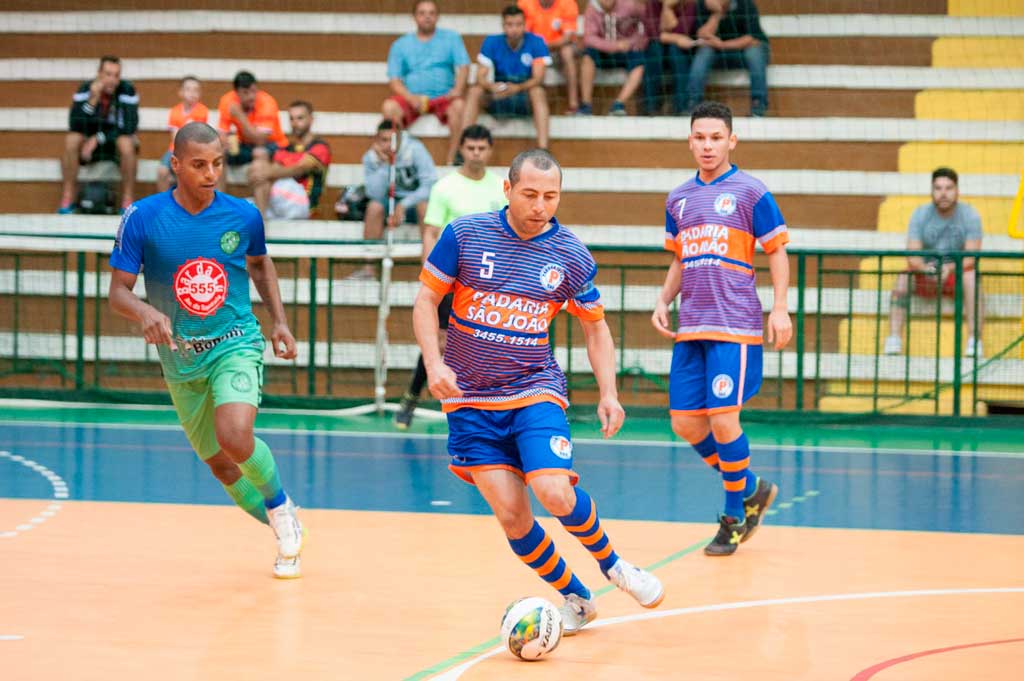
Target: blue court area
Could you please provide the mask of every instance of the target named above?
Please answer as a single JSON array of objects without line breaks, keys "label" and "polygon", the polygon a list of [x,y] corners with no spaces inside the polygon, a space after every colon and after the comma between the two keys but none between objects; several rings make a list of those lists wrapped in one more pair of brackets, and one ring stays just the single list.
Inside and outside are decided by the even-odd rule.
[{"label": "blue court area", "polygon": [[[755,445],[751,462],[755,472],[779,483],[780,493],[771,523],[795,526],[1024,534],[1024,506],[1019,502],[1024,484],[1024,456],[978,453],[965,454]],[[447,471],[446,442],[444,436],[261,431],[277,458],[285,486],[300,505],[310,508],[411,512],[484,514],[490,512],[475,490]],[[230,504],[226,495],[190,448],[181,430],[172,426],[52,424],[6,422],[0,426],[0,448],[53,470],[68,484],[70,500],[191,504]],[[720,480],[689,448],[669,443],[580,441],[576,442],[575,465],[583,485],[599,503],[602,515],[609,518],[713,523],[722,499]],[[0,459],[0,497],[50,499],[54,494],[50,481],[30,468],[5,458]]]}]

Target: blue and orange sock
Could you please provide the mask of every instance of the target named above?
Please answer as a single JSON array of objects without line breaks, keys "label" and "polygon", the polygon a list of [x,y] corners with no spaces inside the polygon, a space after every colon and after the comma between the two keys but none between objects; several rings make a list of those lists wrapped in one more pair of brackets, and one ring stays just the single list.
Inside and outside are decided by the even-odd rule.
[{"label": "blue and orange sock", "polygon": [[255,438],[255,443],[252,455],[244,462],[238,464],[243,476],[251,482],[262,495],[267,509],[273,509],[286,502],[286,497],[279,476],[277,467],[269,447],[260,438]]},{"label": "blue and orange sock", "polygon": [[576,594],[585,599],[590,599],[591,593],[573,573],[555,548],[554,543],[535,519],[532,529],[524,537],[516,539],[508,539],[509,544],[516,555],[527,565],[536,571],[539,576],[564,596]]},{"label": "blue and orange sock", "polygon": [[580,488],[575,487],[576,503],[572,512],[568,515],[558,517],[565,529],[577,538],[598,562],[601,570],[606,576],[608,571],[617,561],[618,557],[611,545],[609,537],[604,532],[596,509],[596,505],[586,492]]},{"label": "blue and orange sock", "polygon": [[725,515],[733,517],[741,521],[745,518],[744,499],[756,490],[757,477],[749,470],[750,449],[748,440],[744,433],[730,443],[718,443],[719,464],[722,472],[723,485],[725,492]]},{"label": "blue and orange sock", "polygon": [[713,436],[710,432],[702,441],[692,445],[697,452],[708,466],[720,472],[719,457],[717,451],[717,446]]}]

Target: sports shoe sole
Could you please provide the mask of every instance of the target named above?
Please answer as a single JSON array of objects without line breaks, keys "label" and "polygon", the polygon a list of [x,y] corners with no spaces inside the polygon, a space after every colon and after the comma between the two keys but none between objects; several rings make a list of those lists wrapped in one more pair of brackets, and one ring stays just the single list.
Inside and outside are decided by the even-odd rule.
[{"label": "sports shoe sole", "polygon": [[740,543],[744,543],[750,539],[757,531],[763,523],[764,515],[771,506],[776,498],[778,493],[778,487],[776,484],[772,483],[768,497],[763,508],[760,513],[757,525],[752,526],[748,532],[741,538]]},{"label": "sports shoe sole", "polygon": [[647,609],[653,609],[658,607],[663,601],[665,596],[665,592],[664,587],[655,600],[648,604],[639,604],[643,607]]}]

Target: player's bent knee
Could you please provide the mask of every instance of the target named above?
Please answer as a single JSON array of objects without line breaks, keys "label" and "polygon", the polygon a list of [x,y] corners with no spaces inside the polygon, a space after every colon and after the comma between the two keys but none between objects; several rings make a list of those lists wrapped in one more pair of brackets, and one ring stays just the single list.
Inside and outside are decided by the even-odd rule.
[{"label": "player's bent knee", "polygon": [[538,476],[531,481],[530,485],[535,495],[545,509],[554,515],[561,516],[570,514],[575,506],[576,497],[568,476],[560,474]]},{"label": "player's bent knee", "polygon": [[225,452],[221,451],[204,461],[208,466],[215,477],[222,483],[228,485],[234,484],[241,476],[241,472],[236,463]]},{"label": "player's bent knee", "polygon": [[218,424],[216,428],[216,438],[218,443],[224,451],[231,455],[234,460],[244,460],[252,453],[254,446],[254,436],[252,428],[247,425]]}]

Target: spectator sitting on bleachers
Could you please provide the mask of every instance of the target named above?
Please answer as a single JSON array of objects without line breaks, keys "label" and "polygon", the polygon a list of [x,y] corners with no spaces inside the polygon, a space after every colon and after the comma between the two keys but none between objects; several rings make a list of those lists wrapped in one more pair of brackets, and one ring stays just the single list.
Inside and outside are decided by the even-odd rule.
[{"label": "spectator sitting on bleachers", "polygon": [[465,103],[463,99],[469,75],[469,57],[460,35],[455,31],[437,28],[439,9],[435,0],[417,0],[413,9],[416,31],[403,35],[392,44],[387,58],[387,75],[392,95],[382,103],[382,112],[384,117],[395,122],[400,128],[407,128],[421,115],[431,113],[448,126],[450,134],[446,162],[453,163],[462,128]]},{"label": "spectator sitting on bleachers", "polygon": [[546,44],[540,36],[525,31],[524,11],[513,4],[502,11],[502,34],[488,36],[481,45],[475,83],[468,91],[465,120],[467,126],[475,124],[482,103],[486,106],[486,110],[496,117],[520,117],[532,114],[537,134],[537,146],[546,149],[548,145],[549,109],[543,82],[545,71],[551,60]]},{"label": "spectator sitting on bleachers", "polygon": [[644,71],[644,55],[648,42],[643,23],[644,5],[638,0],[591,0],[584,16],[584,42],[585,50],[581,66],[581,104],[578,111],[579,115],[591,115],[596,72],[597,68],[625,68],[627,72],[626,80],[608,111],[609,115],[626,116],[625,104],[641,85]]},{"label": "spectator sitting on bleachers", "polygon": [[254,193],[254,201],[266,219],[308,219],[317,207],[331,160],[331,151],[327,142],[312,132],[313,118],[313,107],[309,102],[299,100],[291,103],[288,108],[291,132],[287,146],[275,150],[270,160],[255,158],[250,166],[248,177]]},{"label": "spectator sitting on bleachers", "polygon": [[[886,354],[898,354],[902,352],[902,334],[912,294],[921,297],[954,296],[957,288],[954,260],[943,255],[951,252],[980,250],[983,231],[979,213],[969,204],[959,201],[958,176],[953,169],[942,167],[932,173],[932,202],[917,207],[909,222],[907,250],[933,250],[939,252],[939,258],[908,256],[908,271],[898,275],[892,294],[890,309],[890,332],[883,349]],[[981,338],[983,316],[983,297],[979,295],[975,311],[975,299],[978,283],[974,258],[965,258],[962,267],[962,280],[959,287],[969,334],[964,350],[966,356],[983,357]],[[909,285],[913,276],[913,290]]]},{"label": "spectator sitting on bleachers", "polygon": [[579,105],[579,94],[576,41],[578,18],[578,6],[576,0],[518,0],[518,6],[524,11],[526,31],[539,35],[544,39],[550,54],[556,61],[554,65],[562,70],[566,83],[568,114],[575,114]]},{"label": "spectator sitting on bleachers", "polygon": [[[645,16],[645,31],[650,39],[645,56],[644,88],[645,114],[654,115],[661,113],[667,90],[671,89],[670,114],[675,115],[687,115],[687,84],[694,47],[700,43],[695,39],[696,29],[696,0],[647,0]],[[666,69],[670,78],[665,78]]]},{"label": "spectator sitting on bleachers", "polygon": [[751,115],[757,117],[766,116],[768,107],[767,66],[770,60],[770,51],[768,39],[760,24],[758,10],[753,0],[702,0],[698,3],[697,14],[698,29],[697,36],[702,42],[694,54],[688,81],[688,109],[703,101],[706,82],[711,68],[716,65],[727,68],[746,68],[750,76]]},{"label": "spectator sitting on bleachers", "polygon": [[[218,105],[219,118],[218,126],[226,151],[226,161],[229,166],[242,166],[251,163],[256,158],[267,160],[276,149],[286,147],[288,142],[280,123],[278,102],[272,96],[259,88],[255,76],[248,71],[239,71],[233,79],[233,89],[222,96]],[[221,178],[222,189],[226,186],[227,173],[222,173]]]},{"label": "spectator sitting on bleachers", "polygon": [[78,174],[80,165],[107,160],[119,160],[122,192],[121,199],[122,210],[133,202],[137,160],[138,96],[131,82],[121,79],[121,65],[119,57],[108,55],[101,57],[96,78],[82,83],[74,95],[69,114],[69,132],[66,137],[62,162],[62,196],[57,213],[65,214],[74,213],[78,191]]},{"label": "spectator sitting on bleachers", "polygon": [[170,145],[168,150],[161,158],[157,169],[156,188],[158,192],[165,192],[176,182],[171,166],[171,157],[173,152],[174,138],[178,130],[191,121],[206,123],[208,119],[209,110],[201,101],[201,83],[195,76],[188,75],[181,80],[178,94],[180,101],[177,105],[171,108],[168,114],[168,129],[170,133]]},{"label": "spectator sitting on bleachers", "polygon": [[[370,148],[363,156],[364,182],[366,195],[369,199],[364,220],[364,239],[377,240],[382,238],[386,219],[388,227],[397,227],[404,223],[416,224],[422,227],[431,189],[437,180],[437,170],[429,152],[424,145],[407,131],[402,131],[391,119],[385,119],[378,126]],[[397,147],[394,160],[395,210],[388,215],[390,168],[392,164],[391,144],[393,135],[397,135]],[[362,279],[374,278],[373,266],[366,266],[356,271],[351,278]]]}]

